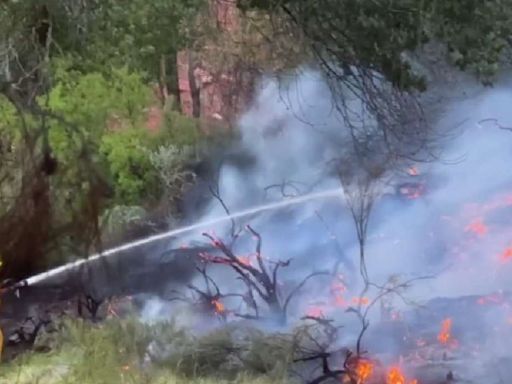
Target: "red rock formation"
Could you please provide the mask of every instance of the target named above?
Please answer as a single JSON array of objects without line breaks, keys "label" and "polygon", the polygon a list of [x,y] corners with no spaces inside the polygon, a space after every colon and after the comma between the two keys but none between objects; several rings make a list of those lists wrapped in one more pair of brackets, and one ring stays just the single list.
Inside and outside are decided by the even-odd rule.
[{"label": "red rock formation", "polygon": [[177,56],[177,67],[178,85],[181,109],[184,114],[191,117],[194,116],[193,105],[192,87],[190,75],[190,52],[185,50],[178,53]]},{"label": "red rock formation", "polygon": [[234,32],[240,28],[240,20],[235,0],[210,0],[210,9],[211,13],[216,19],[217,25],[219,29],[229,32]]},{"label": "red rock formation", "polygon": [[[177,58],[179,90],[181,109],[184,114],[201,118],[204,123],[203,126],[207,131],[211,125],[231,125],[242,108],[247,104],[249,95],[247,77],[235,68],[224,68],[220,73],[213,70],[207,61],[192,64],[190,51],[181,51]],[[235,0],[210,0],[210,13],[215,19],[217,27],[221,32],[234,33],[240,28],[240,18]]]}]

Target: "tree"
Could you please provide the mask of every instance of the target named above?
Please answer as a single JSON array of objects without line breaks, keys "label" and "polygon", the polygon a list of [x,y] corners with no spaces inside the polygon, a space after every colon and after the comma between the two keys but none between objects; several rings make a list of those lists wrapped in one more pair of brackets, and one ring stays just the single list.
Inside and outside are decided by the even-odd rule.
[{"label": "tree", "polygon": [[[0,51],[4,56],[3,60],[4,73],[16,70],[16,66],[6,67],[6,57],[13,63],[15,58],[23,67],[32,55],[34,44],[54,46],[49,54],[53,57],[65,54],[75,58],[74,63],[75,68],[85,72],[94,71],[109,72],[111,68],[125,65],[131,70],[145,72],[147,79],[160,82],[161,86],[174,85],[175,53],[187,43],[185,31],[187,23],[201,5],[204,0],[186,0],[174,1],[158,0],[149,2],[138,0],[127,2],[116,0],[99,1],[95,0],[78,1],[74,0],[29,0],[27,1],[9,1],[0,3]],[[162,71],[162,66],[170,66],[170,70]]]},{"label": "tree", "polygon": [[512,11],[512,2],[508,0],[475,1],[401,0],[368,1],[362,0],[293,1],[289,0],[237,0],[242,9],[260,8],[286,17],[307,37],[315,55],[343,77],[350,76],[350,67],[364,68],[379,72],[394,85],[403,89],[417,88],[423,89],[426,83],[420,74],[415,73],[404,55],[414,51],[430,41],[437,41],[444,44],[453,63],[461,69],[471,70],[486,83],[490,82],[498,69],[504,54],[510,48],[512,29],[509,22]]},{"label": "tree", "polygon": [[[100,248],[101,232],[99,217],[111,201],[132,201],[147,193],[157,175],[145,150],[140,153],[137,142],[133,152],[120,154],[120,144],[126,149],[135,141],[145,142],[140,132],[149,90],[143,81],[158,80],[160,58],[177,50],[182,42],[180,32],[187,12],[194,12],[194,2],[185,0],[180,2],[131,2],[129,8],[117,1],[30,0],[1,2],[0,8],[0,132],[2,137],[0,147],[0,252],[4,261],[0,277],[22,278],[47,266],[49,259],[71,254],[78,255],[87,254],[91,247]],[[124,129],[140,130],[121,135],[123,140],[112,140],[113,128],[120,125]],[[156,28],[152,18],[157,15],[168,29]],[[133,183],[135,176],[141,173],[147,183]],[[145,65],[151,68],[147,74],[141,70]],[[154,52],[146,46],[151,43],[155,46]],[[177,44],[168,44],[170,38]]]},{"label": "tree", "polygon": [[457,68],[472,72],[485,84],[491,84],[501,65],[507,64],[507,56],[510,52],[512,29],[508,21],[512,15],[512,0],[477,1],[399,0],[370,1],[362,0],[293,1],[289,0],[238,0],[237,4],[243,10],[264,9],[276,20],[281,30],[285,24],[293,31],[302,35],[307,43],[307,47],[331,88],[334,104],[342,116],[355,145],[360,147],[366,143],[368,137],[372,137],[380,154],[401,159],[430,160],[435,157],[431,147],[437,144],[438,137],[434,137],[418,93],[427,87],[426,74],[421,69],[421,64],[430,59],[421,53],[428,43],[437,43],[445,51],[447,60]]},{"label": "tree", "polygon": [[226,266],[230,268],[246,287],[247,293],[243,296],[248,308],[255,314],[236,314],[240,317],[252,319],[266,318],[259,312],[258,302],[262,301],[266,305],[268,312],[267,318],[282,324],[286,323],[290,303],[305,285],[314,277],[330,275],[328,272],[320,271],[313,272],[304,277],[292,289],[285,293],[279,285],[280,270],[289,266],[292,260],[267,260],[262,253],[262,236],[250,226],[246,226],[246,230],[252,235],[256,242],[254,254],[242,257],[238,256],[234,253],[232,245],[228,245],[218,238],[208,233],[202,234],[211,241],[211,243],[215,250],[220,251],[219,255],[206,252],[202,252],[199,256],[202,262]]}]

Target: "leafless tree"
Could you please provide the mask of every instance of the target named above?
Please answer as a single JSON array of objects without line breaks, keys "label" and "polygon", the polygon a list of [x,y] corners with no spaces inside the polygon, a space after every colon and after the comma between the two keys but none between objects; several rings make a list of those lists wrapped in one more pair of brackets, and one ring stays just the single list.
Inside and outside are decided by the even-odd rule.
[{"label": "leafless tree", "polygon": [[185,302],[199,308],[202,312],[219,317],[222,321],[226,321],[227,317],[230,312],[223,303],[223,299],[233,297],[243,298],[242,294],[231,293],[223,294],[215,281],[210,275],[207,270],[208,264],[200,260],[196,268],[197,273],[201,276],[202,283],[201,287],[191,283],[186,285],[188,292],[184,293],[176,290],[171,291],[168,300],[171,301],[180,301]]},{"label": "leafless tree", "polygon": [[346,382],[343,380],[349,380],[351,384],[359,384],[362,382],[358,368],[361,362],[365,361],[365,358],[356,355],[351,351],[338,345],[339,332],[343,327],[334,325],[333,320],[329,319],[310,316],[302,318],[307,322],[298,333],[294,351],[295,357],[293,361],[297,364],[312,364],[312,368],[307,377],[301,377],[310,384],[320,384],[324,382],[331,381]]},{"label": "leafless tree", "polygon": [[309,280],[317,276],[329,274],[323,271],[313,272],[306,276],[293,288],[285,295],[279,285],[279,273],[281,269],[290,266],[292,259],[276,261],[265,259],[261,252],[262,246],[262,236],[250,226],[246,226],[247,231],[256,239],[255,253],[248,257],[237,256],[233,250],[223,241],[208,233],[202,234],[209,239],[216,250],[221,252],[216,254],[204,252],[198,256],[206,263],[228,266],[234,271],[237,277],[247,287],[247,292],[244,296],[246,303],[253,310],[255,314],[237,314],[237,316],[247,318],[262,318],[261,313],[258,308],[256,299],[262,300],[268,308],[271,318],[282,323],[286,322],[289,305],[293,299],[306,284]]}]

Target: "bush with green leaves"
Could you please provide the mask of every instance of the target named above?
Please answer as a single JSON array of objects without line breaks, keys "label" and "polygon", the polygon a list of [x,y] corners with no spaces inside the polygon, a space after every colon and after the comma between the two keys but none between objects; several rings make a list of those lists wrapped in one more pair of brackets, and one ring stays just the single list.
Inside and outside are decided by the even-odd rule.
[{"label": "bush with green leaves", "polygon": [[202,136],[198,120],[184,115],[177,111],[173,110],[168,110],[165,114],[164,124],[157,137],[158,141],[172,144],[178,147],[187,146],[194,146]]},{"label": "bush with green leaves", "polygon": [[148,203],[155,200],[159,195],[158,173],[152,164],[148,154],[149,144],[148,135],[147,131],[138,129],[128,129],[114,133],[105,135],[100,145],[100,154],[104,157],[115,188],[115,195],[116,201],[122,204],[141,204]]},{"label": "bush with green leaves", "polygon": [[186,166],[194,156],[194,149],[190,146],[179,147],[173,144],[169,144],[160,146],[149,153],[149,159],[152,165],[157,172],[164,191],[164,199],[168,202],[172,202],[181,198],[185,192],[187,187],[194,181],[195,177],[194,173]]}]

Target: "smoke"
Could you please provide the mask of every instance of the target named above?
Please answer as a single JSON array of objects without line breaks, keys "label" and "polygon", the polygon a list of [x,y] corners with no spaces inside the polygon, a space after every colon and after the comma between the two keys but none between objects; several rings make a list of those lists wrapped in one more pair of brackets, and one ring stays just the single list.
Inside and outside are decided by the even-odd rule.
[{"label": "smoke", "polygon": [[[448,104],[443,114],[437,117],[435,132],[452,132],[455,127],[457,135],[440,144],[441,156],[437,161],[417,164],[418,177],[396,176],[383,192],[371,215],[368,251],[368,267],[375,278],[381,279],[394,273],[414,275],[434,273],[440,275],[430,283],[429,293],[444,296],[481,293],[505,287],[505,281],[490,280],[491,272],[507,277],[495,256],[507,248],[507,225],[488,223],[488,231],[481,237],[466,229],[473,220],[484,219],[477,214],[478,208],[505,193],[512,183],[510,163],[512,155],[512,132],[498,128],[512,123],[512,112],[507,113],[512,97],[505,81],[491,89],[480,89],[478,95]],[[237,150],[253,160],[249,167],[230,162],[221,168],[218,179],[219,196],[231,212],[297,195],[341,187],[338,177],[333,173],[332,161],[338,159],[350,144],[348,130],[334,107],[331,94],[321,75],[313,72],[306,72],[284,85],[268,80],[264,82],[253,104],[240,120],[241,141]],[[263,235],[265,252],[276,257],[299,259],[298,266],[316,267],[330,259],[341,256],[347,266],[357,266],[358,249],[353,222],[345,205],[344,196],[340,193],[339,199],[325,199],[240,220],[239,224],[249,223]],[[471,249],[466,249],[463,259],[468,257],[479,274],[470,279],[455,279],[452,275],[470,267],[453,255],[453,249],[472,239]],[[396,185],[407,182],[425,184],[425,194],[416,199],[410,199],[395,192]],[[196,221],[206,220],[226,214],[218,200],[212,199],[206,209],[197,214]],[[229,236],[230,224],[211,228],[220,238]],[[338,244],[329,250],[318,251],[333,242],[332,234],[336,235]],[[196,232],[179,242],[197,240],[200,233]],[[357,159],[351,159],[350,167],[357,167]],[[507,201],[505,196],[502,209],[506,210]],[[337,255],[340,246],[344,255]],[[469,213],[471,203],[475,212]],[[464,86],[475,88],[473,83]]]},{"label": "smoke", "polygon": [[[484,295],[508,289],[512,281],[512,237],[512,131],[505,128],[512,127],[512,90],[509,79],[501,79],[494,88],[483,88],[472,82],[460,83],[450,94],[458,97],[442,99],[444,109],[428,119],[434,122],[433,132],[446,138],[439,142],[439,158],[434,161],[414,164],[415,175],[395,172],[380,192],[370,216],[367,250],[367,264],[371,281],[383,285],[394,275],[404,280],[428,275],[432,278],[415,282],[405,295],[420,304],[439,297],[452,298],[473,295]],[[286,84],[264,80],[254,102],[238,123],[242,139],[235,150],[241,157],[250,159],[249,163],[226,162],[219,171],[217,188],[221,200],[213,198],[205,209],[195,213],[196,222],[226,215],[226,206],[231,213],[293,196],[340,188],[340,182],[334,171],[333,163],[353,151],[348,128],[334,106],[331,92],[320,74],[306,71]],[[357,296],[361,286],[359,271],[359,247],[353,220],[347,207],[344,193],[341,189],[338,197],[330,197],[235,219],[237,229],[249,223],[263,238],[262,254],[273,260],[292,260],[290,267],[283,270],[282,284],[291,286],[312,271],[332,269],[337,265],[348,288],[347,296]],[[298,317],[329,293],[324,279],[312,279],[295,301],[292,311]],[[227,293],[241,289],[241,285],[226,268],[214,272],[220,288]],[[254,239],[242,236],[235,246],[235,253],[242,255],[254,251]],[[442,317],[462,315],[454,305],[453,311],[444,306],[431,319],[428,327],[437,327]],[[231,223],[227,222],[208,229],[221,239],[230,238]],[[199,231],[180,238],[172,247],[204,239]],[[512,314],[501,308],[499,314],[482,320],[486,326],[494,327],[503,316]],[[333,309],[333,313],[343,316],[343,323],[354,326],[353,338],[359,323],[341,310]],[[412,188],[421,187],[419,196],[399,193],[402,185]],[[358,168],[357,159],[349,157],[343,168]],[[396,309],[407,311],[408,307],[400,300],[395,300]]]}]

